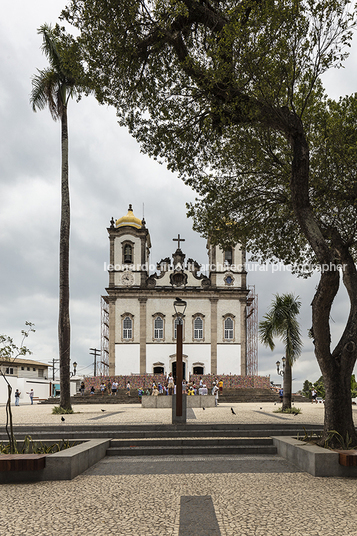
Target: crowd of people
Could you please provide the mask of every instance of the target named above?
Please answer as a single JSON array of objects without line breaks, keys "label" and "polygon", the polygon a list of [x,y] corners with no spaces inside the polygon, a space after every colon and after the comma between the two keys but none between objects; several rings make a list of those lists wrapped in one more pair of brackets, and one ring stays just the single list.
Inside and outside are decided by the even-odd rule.
[{"label": "crowd of people", "polygon": [[[176,385],[171,372],[170,372],[167,377],[165,382],[153,382],[150,388],[145,388],[139,387],[137,390],[138,398],[141,401],[143,395],[148,396],[171,395],[176,394]],[[202,395],[209,395],[209,390],[208,388],[201,378],[197,385],[193,382],[182,381],[182,393],[189,396]],[[99,389],[102,395],[107,394],[112,396],[116,396],[118,391],[118,381],[109,382],[106,384],[102,382]],[[210,392],[216,398],[216,405],[218,405],[218,397],[223,391],[223,380],[214,380]],[[131,388],[130,381],[128,381],[126,387],[126,393],[129,398],[131,395]],[[84,396],[85,390],[85,385],[83,381],[80,386],[80,392],[82,396]],[[95,394],[95,389],[93,385],[90,389],[90,395]]]},{"label": "crowd of people", "polygon": [[[169,373],[166,383],[157,383],[153,382],[151,389],[147,388],[145,391],[143,388],[138,388],[138,395],[140,401],[143,395],[149,396],[170,395],[176,394],[176,385],[172,373]],[[182,381],[182,393],[189,396],[202,395],[209,395],[209,390],[201,378],[198,385],[192,382]],[[223,380],[218,381],[213,381],[211,393],[216,398],[216,405],[218,405],[218,399],[219,393],[222,393],[223,389]]]}]

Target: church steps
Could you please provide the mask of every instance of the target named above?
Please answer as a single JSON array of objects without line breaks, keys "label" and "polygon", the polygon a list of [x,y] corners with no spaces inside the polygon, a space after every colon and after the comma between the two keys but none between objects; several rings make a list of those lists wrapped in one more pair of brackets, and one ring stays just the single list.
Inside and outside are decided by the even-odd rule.
[{"label": "church steps", "polygon": [[172,446],[176,447],[181,446],[185,447],[188,446],[225,446],[254,445],[264,446],[272,444],[271,438],[267,437],[250,437],[252,438],[244,437],[229,438],[225,437],[202,438],[192,437],[186,437],[182,438],[163,438],[141,439],[132,439],[128,440],[124,439],[113,439],[111,442],[110,451],[118,448],[139,447]]},{"label": "church steps", "polygon": [[192,455],[206,455],[210,454],[219,455],[263,455],[276,454],[277,450],[271,441],[271,445],[228,445],[223,443],[219,445],[207,444],[209,445],[195,445],[167,446],[158,444],[151,446],[116,447],[107,449],[107,456],[137,456]]},{"label": "church steps", "polygon": [[[269,389],[257,388],[244,388],[239,389],[224,389],[222,394],[218,397],[221,403],[231,403],[254,402],[260,403],[267,402],[279,403],[280,399],[277,393]],[[132,397],[128,397],[125,390],[119,390],[116,396],[106,394],[104,395],[98,392],[93,395],[87,393],[83,396],[77,394],[71,397],[71,404],[140,404],[136,393],[133,389]],[[298,395],[293,395],[292,400],[298,403],[311,401]],[[53,398],[53,397],[41,402],[45,404],[59,404],[59,398]]]}]

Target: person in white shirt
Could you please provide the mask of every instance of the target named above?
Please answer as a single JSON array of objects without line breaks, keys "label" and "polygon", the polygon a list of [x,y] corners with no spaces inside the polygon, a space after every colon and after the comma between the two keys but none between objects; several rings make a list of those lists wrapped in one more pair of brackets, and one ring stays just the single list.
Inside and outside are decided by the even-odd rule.
[{"label": "person in white shirt", "polygon": [[212,390],[212,393],[215,397],[215,406],[218,406],[219,387],[216,385],[215,385]]},{"label": "person in white shirt", "polygon": [[112,395],[116,396],[117,392],[118,384],[116,381],[113,381],[112,386]]}]

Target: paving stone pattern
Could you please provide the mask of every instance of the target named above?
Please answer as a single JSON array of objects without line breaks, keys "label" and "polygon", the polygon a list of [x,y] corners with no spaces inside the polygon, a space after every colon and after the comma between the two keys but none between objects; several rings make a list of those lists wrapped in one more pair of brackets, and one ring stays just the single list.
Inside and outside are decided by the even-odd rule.
[{"label": "paving stone pattern", "polygon": [[[357,536],[357,512],[356,505],[357,479],[317,478],[302,472],[281,458],[270,456],[247,456],[165,457],[145,459],[105,459],[72,481],[43,482],[28,484],[10,484],[1,486],[0,536],[85,536],[113,535],[126,536],[180,536],[180,511],[183,497],[207,497],[212,504],[221,536]],[[278,422],[271,416],[272,406],[264,405],[261,414],[259,405],[236,405],[237,420],[233,421],[229,407],[197,413],[197,422]],[[50,416],[50,407],[22,406],[13,410],[16,424],[58,422],[58,416]],[[152,412],[138,408],[127,410],[121,406],[124,413],[111,416],[110,422],[166,422],[170,417],[164,412]],[[102,423],[107,419],[89,420],[101,414],[99,407],[66,418],[66,423]],[[322,423],[323,408],[310,405],[298,418],[307,423]],[[5,408],[0,408],[0,423],[4,420]],[[294,417],[287,416],[286,422],[291,422]],[[198,510],[197,517],[204,523]],[[201,536],[192,532],[190,536]],[[207,531],[204,536],[212,536]]]}]

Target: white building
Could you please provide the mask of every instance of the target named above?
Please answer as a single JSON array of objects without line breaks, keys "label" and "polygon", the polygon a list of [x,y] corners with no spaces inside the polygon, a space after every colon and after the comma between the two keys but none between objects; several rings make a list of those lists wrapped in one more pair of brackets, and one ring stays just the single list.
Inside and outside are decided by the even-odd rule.
[{"label": "white building", "polygon": [[157,263],[157,272],[150,275],[149,268],[150,235],[144,221],[135,217],[130,204],[128,214],[116,221],[112,220],[108,229],[110,244],[109,286],[106,298],[109,304],[109,375],[121,375],[168,372],[172,371],[175,376],[176,358],[176,331],[177,319],[173,306],[176,296],[187,302],[183,328],[184,377],[188,378],[188,373],[203,374],[231,374],[247,375],[246,347],[246,317],[247,295],[245,264],[245,251],[238,245],[225,251],[218,246],[207,244],[209,271],[207,276],[200,272],[201,265],[192,259],[186,259],[181,247],[183,240],[178,235],[176,252]]},{"label": "white building", "polygon": [[0,375],[0,403],[6,403],[8,396],[8,392],[7,381],[12,388],[12,403],[14,403],[14,393],[17,388],[20,392],[20,402],[30,403],[29,394],[31,387],[34,391],[36,399],[47,399],[51,394],[51,382],[48,377],[48,365],[40,362],[19,357],[12,361],[2,360],[0,362],[1,371],[5,376]]}]

